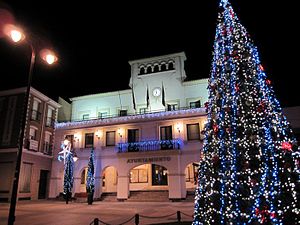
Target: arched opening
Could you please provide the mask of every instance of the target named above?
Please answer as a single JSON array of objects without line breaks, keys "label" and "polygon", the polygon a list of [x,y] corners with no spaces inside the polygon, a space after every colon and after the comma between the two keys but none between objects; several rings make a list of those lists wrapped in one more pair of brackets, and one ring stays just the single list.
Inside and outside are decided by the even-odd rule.
[{"label": "arched opening", "polygon": [[166,65],[164,62],[162,65],[161,63],[161,71],[166,71],[167,70]]},{"label": "arched opening", "polygon": [[198,174],[199,164],[198,162],[195,162],[188,164],[186,168],[185,169],[185,174],[186,188],[188,192],[190,192],[189,191],[194,193],[195,189],[197,185],[198,179]]},{"label": "arched opening", "polygon": [[117,191],[117,181],[118,177],[116,168],[112,166],[109,166],[105,168],[102,173],[102,193],[116,193]]},{"label": "arched opening", "polygon": [[87,172],[88,168],[84,168],[81,173],[80,178],[80,192],[86,192],[86,182]]},{"label": "arched opening", "polygon": [[134,200],[143,201],[169,201],[168,171],[165,167],[160,165],[154,164],[144,164],[135,167],[130,170],[129,179],[129,185],[130,195],[129,200],[136,201]]},{"label": "arched opening", "polygon": [[174,66],[173,62],[169,62],[168,66],[168,70],[174,70]]},{"label": "arched opening", "polygon": [[154,73],[159,72],[159,65],[155,65],[154,68]]},{"label": "arched opening", "polygon": [[147,68],[147,74],[152,73],[152,68],[153,67],[149,66]]},{"label": "arched opening", "polygon": [[145,74],[145,68],[143,67],[140,68],[140,73],[138,74],[142,75]]}]

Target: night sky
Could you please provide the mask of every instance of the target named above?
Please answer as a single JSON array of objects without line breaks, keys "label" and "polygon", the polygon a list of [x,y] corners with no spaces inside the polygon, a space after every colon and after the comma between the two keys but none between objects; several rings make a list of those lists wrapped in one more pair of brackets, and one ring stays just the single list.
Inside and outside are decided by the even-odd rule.
[{"label": "night sky", "polygon": [[[66,99],[72,97],[103,92],[129,89],[130,67],[127,61],[143,58],[185,51],[187,58],[185,69],[189,80],[208,78],[211,64],[218,6],[218,0],[196,1],[144,1],[83,1],[71,1],[53,0],[49,1],[31,0],[24,1],[16,0],[0,1],[0,6],[10,10],[15,17],[15,21],[27,30],[37,49],[51,45],[58,52],[59,62],[54,66],[50,67],[41,63],[40,58],[36,61],[32,84],[36,89],[56,100],[59,95]],[[260,56],[268,77],[272,82],[277,97],[283,107],[300,105],[299,84],[296,80],[299,73],[299,37],[294,34],[299,23],[297,1],[288,0],[282,1],[258,0],[230,0],[241,21],[252,37],[259,50]],[[11,45],[6,39],[0,38],[0,90],[26,86],[30,56],[30,48],[25,44],[21,46]]]}]

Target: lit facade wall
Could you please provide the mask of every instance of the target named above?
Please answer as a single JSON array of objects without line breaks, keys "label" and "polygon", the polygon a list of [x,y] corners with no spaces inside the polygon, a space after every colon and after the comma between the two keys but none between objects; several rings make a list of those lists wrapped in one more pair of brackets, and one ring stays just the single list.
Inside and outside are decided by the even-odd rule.
[{"label": "lit facade wall", "polygon": [[[52,163],[52,155],[54,135],[54,126],[57,116],[57,112],[60,105],[51,99],[35,89],[31,87],[27,110],[26,127],[25,126],[22,158],[19,184],[18,199],[30,199],[47,198],[49,189],[49,182]],[[16,165],[16,153],[18,150],[18,145],[21,120],[24,103],[24,99],[26,88],[19,88],[0,92],[0,169],[0,201],[9,201],[11,197],[11,193],[13,182],[14,173]]]},{"label": "lit facade wall", "polygon": [[[201,135],[206,119],[206,113],[204,105],[208,98],[207,88],[208,80],[204,79],[185,82],[186,76],[184,69],[184,62],[186,58],[184,52],[169,55],[137,60],[128,62],[131,66],[131,77],[129,83],[130,89],[113,92],[97,94],[72,98],[71,109],[71,121],[58,123],[56,127],[54,156],[58,154],[62,142],[67,136],[71,138],[73,148],[80,160],[75,162],[74,175],[74,183],[73,194],[85,191],[84,178],[91,148],[95,147],[95,177],[96,181],[95,198],[100,198],[103,192],[115,192],[117,199],[121,200],[130,198],[130,192],[138,190],[167,190],[169,194],[169,199],[185,199],[187,189],[195,187],[195,179],[196,175],[194,166],[199,162],[203,136]],[[53,198],[58,196],[63,191],[63,163],[54,158],[53,159],[49,197]],[[134,109],[133,96],[134,95],[136,109]],[[147,89],[149,104],[147,107]]]}]

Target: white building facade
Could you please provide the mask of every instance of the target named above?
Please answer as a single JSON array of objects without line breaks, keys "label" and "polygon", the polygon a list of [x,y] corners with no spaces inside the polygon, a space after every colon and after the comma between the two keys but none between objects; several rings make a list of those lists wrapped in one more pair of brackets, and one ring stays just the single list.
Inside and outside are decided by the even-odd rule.
[{"label": "white building facade", "polygon": [[120,91],[83,96],[72,98],[70,107],[64,102],[60,111],[65,115],[70,115],[70,118],[64,118],[67,122],[61,122],[56,124],[54,156],[52,163],[49,197],[56,198],[63,190],[64,165],[57,158],[62,142],[67,138],[72,143],[72,149],[79,158],[75,163],[74,172],[74,181],[73,194],[86,192],[85,187],[86,172],[91,149],[94,148],[95,156],[95,191],[94,198],[100,198],[105,193],[115,193],[117,200],[123,200],[130,199],[132,191],[148,191],[163,190],[168,191],[169,200],[176,200],[185,199],[187,190],[196,188],[197,168],[200,158],[203,137],[202,133],[206,120],[206,110],[204,106],[208,98],[208,93],[207,89],[208,79],[185,81],[187,77],[184,70],[185,54],[182,52],[173,54],[150,58],[130,61],[131,69],[131,77],[129,83],[130,89]]}]

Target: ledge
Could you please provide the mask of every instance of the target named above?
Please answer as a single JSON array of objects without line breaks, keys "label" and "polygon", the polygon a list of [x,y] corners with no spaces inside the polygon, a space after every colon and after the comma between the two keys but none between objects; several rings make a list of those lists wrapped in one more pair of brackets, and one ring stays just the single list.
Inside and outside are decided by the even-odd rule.
[{"label": "ledge", "polygon": [[132,115],[119,117],[100,119],[89,120],[83,121],[68,122],[56,123],[55,128],[58,129],[65,129],[82,128],[92,126],[98,126],[118,124],[127,123],[133,123],[150,121],[155,120],[163,120],[167,119],[187,117],[200,116],[204,116],[207,114],[205,108],[197,108],[193,109],[184,109],[173,111],[166,111],[154,113],[149,113],[136,115]]}]

